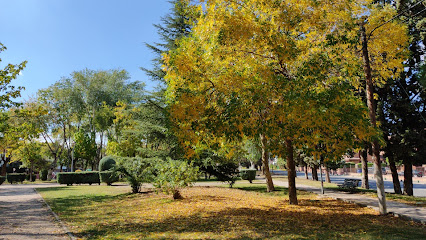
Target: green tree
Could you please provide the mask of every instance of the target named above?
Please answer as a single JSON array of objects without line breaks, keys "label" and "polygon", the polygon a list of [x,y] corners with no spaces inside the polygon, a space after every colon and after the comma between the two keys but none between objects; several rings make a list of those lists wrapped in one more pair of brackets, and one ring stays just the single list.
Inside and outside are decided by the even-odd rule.
[{"label": "green tree", "polygon": [[181,199],[183,198],[180,192],[181,189],[189,186],[198,179],[199,173],[198,168],[193,166],[193,165],[181,160],[173,160],[169,159],[166,161],[161,163],[156,166],[157,170],[157,176],[155,177],[154,186],[161,189],[164,192],[168,194],[171,193],[173,194],[173,199]]},{"label": "green tree", "polygon": [[63,78],[48,88],[43,90],[39,91],[39,98],[42,103],[45,104],[54,117],[50,125],[50,130],[61,136],[63,146],[67,151],[68,158],[71,159],[73,148],[74,135],[79,129],[83,129],[89,136],[97,142],[95,161],[92,165],[97,166],[100,159],[102,158],[107,137],[113,131],[111,128],[114,119],[113,110],[117,103],[121,101],[130,104],[136,103],[141,101],[141,95],[144,85],[139,82],[128,82],[129,78],[128,73],[124,70],[95,71],[86,69],[78,72],[73,72],[69,78]]},{"label": "green tree", "polygon": [[[13,102],[12,98],[20,97],[20,93],[23,87],[16,87],[11,85],[11,81],[17,78],[17,77],[26,66],[27,60],[17,65],[8,64],[2,69],[0,69],[0,109],[12,107],[17,105],[17,103]],[[0,53],[7,49],[1,42],[0,44]],[[0,57],[0,62],[2,61]]]},{"label": "green tree", "polygon": [[425,53],[423,45],[426,39],[426,3],[419,1],[396,1],[397,10],[400,15],[400,19],[408,23],[410,56],[405,63],[405,69],[398,78],[393,79],[385,86],[379,90],[379,110],[381,123],[380,127],[384,133],[385,137],[386,145],[383,149],[389,161],[393,179],[395,193],[402,193],[396,169],[396,163],[404,163],[404,192],[408,195],[413,195],[412,169],[412,165],[422,164],[426,163],[424,157],[426,153],[424,147],[426,143],[426,94],[425,87],[421,82],[423,78],[421,69],[424,65],[424,61],[422,57]]}]

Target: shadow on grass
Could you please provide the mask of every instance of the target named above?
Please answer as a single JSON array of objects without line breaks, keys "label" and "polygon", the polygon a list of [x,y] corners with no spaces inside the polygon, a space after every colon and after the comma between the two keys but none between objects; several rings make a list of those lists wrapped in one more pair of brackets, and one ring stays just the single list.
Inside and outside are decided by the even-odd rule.
[{"label": "shadow on grass", "polygon": [[[267,209],[230,207],[221,211],[209,213],[208,217],[199,212],[186,217],[174,216],[157,221],[153,220],[144,222],[130,221],[124,221],[90,227],[78,235],[93,238],[102,238],[110,234],[118,235],[132,233],[132,237],[141,238],[156,238],[152,236],[165,236],[169,238],[176,239],[187,234],[202,234],[201,238],[210,237],[214,239],[218,237],[229,239],[265,239],[269,238],[280,239],[294,238],[299,239],[423,239],[426,233],[425,229],[417,228],[399,224],[392,217],[365,214],[361,215],[347,214],[346,211],[359,209],[354,205],[346,204],[342,206],[331,207],[326,213],[317,211],[298,211],[294,209],[287,210],[280,208],[271,208]],[[324,200],[325,206],[332,200]],[[235,235],[228,235],[231,231]]]},{"label": "shadow on grass", "polygon": [[[237,189],[238,189],[246,191],[264,193],[270,195],[283,195],[287,196],[288,194],[288,188],[281,187],[277,186],[275,186],[275,190],[272,192],[267,192],[267,187],[266,189],[265,183],[253,183],[249,185],[242,185],[244,186],[237,185],[232,188]],[[297,190],[297,192],[298,196],[303,195],[310,195],[313,194],[305,191],[301,191]]]},{"label": "shadow on grass", "polygon": [[[129,237],[135,239],[155,238],[172,239],[185,238],[186,234],[195,234],[198,238],[245,239],[286,239],[290,238],[297,239],[423,239],[426,234],[425,226],[408,222],[394,217],[369,214],[356,214],[361,207],[347,203],[337,203],[333,200],[325,200],[299,199],[299,206],[289,206],[283,202],[283,209],[279,206],[273,207],[262,206],[262,201],[255,207],[238,207],[238,205],[228,204],[227,196],[198,195],[188,199],[180,200],[178,206],[183,208],[193,206],[200,202],[222,202],[226,207],[219,211],[215,211],[208,208],[202,211],[194,211],[189,215],[183,216],[179,215],[159,217],[153,215],[147,218],[141,218],[133,215],[129,216],[125,213],[141,207],[140,202],[126,208],[126,204],[134,198],[148,206],[146,211],[150,211],[149,201],[162,201],[164,205],[161,209],[167,212],[167,208],[175,206],[176,202],[169,199],[152,199],[149,194],[144,195],[127,193],[113,196],[97,195],[86,195],[58,198],[54,200],[55,210],[69,216],[68,222],[74,220],[87,223],[77,234],[88,239],[119,238]],[[266,193],[266,186],[244,184],[233,188],[248,191]],[[102,203],[99,210],[103,215],[95,216],[90,214],[91,207],[80,209],[83,211],[75,212],[78,206],[92,206],[96,203]],[[268,194],[288,195],[288,189],[277,186],[276,191]],[[310,194],[302,191],[297,195]],[[65,187],[57,187],[58,191]],[[117,211],[119,207],[121,211]]]}]

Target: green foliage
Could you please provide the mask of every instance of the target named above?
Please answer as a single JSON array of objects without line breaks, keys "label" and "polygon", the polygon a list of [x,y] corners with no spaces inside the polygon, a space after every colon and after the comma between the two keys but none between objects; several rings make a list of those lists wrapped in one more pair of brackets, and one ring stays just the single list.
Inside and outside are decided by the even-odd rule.
[{"label": "green foliage", "polygon": [[48,170],[47,169],[43,169],[40,173],[40,178],[42,181],[46,181],[48,176],[47,177],[48,173]]},{"label": "green foliage", "polygon": [[26,174],[24,173],[8,173],[6,177],[8,182],[12,184],[15,183],[19,183],[17,182],[23,183],[23,182],[26,178]]},{"label": "green foliage", "polygon": [[81,129],[80,130],[80,131],[75,134],[74,137],[75,144],[74,147],[74,155],[75,159],[84,159],[91,163],[94,159],[96,155],[97,148],[95,140],[93,136],[92,137],[86,132]]},{"label": "green foliage", "polygon": [[[34,174],[29,175],[31,174],[27,174],[25,179],[28,181],[35,182],[36,179],[36,175]],[[30,179],[31,176],[31,181]]]},{"label": "green foliage", "polygon": [[116,166],[116,162],[112,156],[106,156],[102,158],[99,163],[99,171],[105,171],[110,170]]},{"label": "green foliage", "polygon": [[217,164],[217,165],[213,167],[212,175],[216,176],[216,177],[219,181],[226,182],[228,182],[231,188],[235,182],[238,178],[239,173],[238,169],[238,165],[236,163],[228,162],[230,163],[225,163]]},{"label": "green foliage", "polygon": [[155,173],[155,169],[154,167],[159,160],[158,158],[145,158],[135,157],[133,158],[118,158],[117,171],[120,172],[126,176],[126,179],[131,186],[133,193],[137,193],[141,191],[142,184],[145,182],[151,182]]},{"label": "green foliage", "polygon": [[0,176],[0,184],[1,186],[4,182],[5,180],[6,182],[6,177],[4,176]]},{"label": "green foliage", "polygon": [[100,184],[99,172],[95,171],[90,171],[86,172],[66,172],[58,173],[57,176],[57,180],[59,184],[65,184],[69,185],[76,184],[87,184],[91,185],[92,183],[96,183]]},{"label": "green foliage", "polygon": [[251,184],[254,179],[255,181],[256,174],[256,170],[252,169],[247,169],[243,170],[240,170],[240,177],[244,180],[248,180]]},{"label": "green foliage", "polygon": [[119,178],[117,172],[115,171],[100,171],[99,173],[100,177],[100,181],[106,183],[109,187],[113,182],[117,182]]},{"label": "green foliage", "polygon": [[[13,98],[20,97],[20,92],[25,88],[21,87],[17,87],[10,85],[11,81],[17,78],[21,71],[25,68],[27,61],[25,61],[17,65],[7,64],[4,69],[0,69],[0,109],[7,108],[18,105],[18,104],[12,101]],[[7,49],[1,42],[0,44],[0,53]],[[2,61],[0,57],[0,62]]]},{"label": "green foliage", "polygon": [[181,189],[189,186],[198,179],[199,175],[199,168],[192,165],[194,164],[189,164],[185,161],[168,159],[167,161],[157,164],[157,175],[155,179],[154,186],[161,189],[167,194],[172,193],[173,195],[173,199],[178,199],[182,198],[179,191]]}]

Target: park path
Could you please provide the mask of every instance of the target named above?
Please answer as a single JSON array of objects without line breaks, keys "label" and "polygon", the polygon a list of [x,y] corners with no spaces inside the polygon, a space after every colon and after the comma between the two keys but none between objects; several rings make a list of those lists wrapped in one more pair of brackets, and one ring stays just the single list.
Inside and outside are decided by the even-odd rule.
[{"label": "park path", "polygon": [[[337,191],[326,189],[325,190],[324,194],[321,194],[320,188],[299,184],[297,184],[297,178],[296,181],[296,189],[301,190],[312,192],[317,194],[321,197],[327,197],[356,204],[362,206],[371,208],[379,212],[378,199],[374,198],[363,195]],[[426,225],[426,208],[413,206],[401,203],[395,201],[387,200],[387,211],[392,214],[396,216],[408,219],[416,222],[420,222]],[[275,185],[284,187],[288,187],[288,182],[275,179],[273,181]]]},{"label": "park path", "polygon": [[65,239],[70,239],[66,233],[66,230],[62,228],[55,218],[50,210],[46,207],[42,198],[34,189],[36,187],[50,187],[50,185],[39,185],[16,184],[12,185],[0,185],[0,239],[22,240],[33,239],[50,239],[54,240]]}]

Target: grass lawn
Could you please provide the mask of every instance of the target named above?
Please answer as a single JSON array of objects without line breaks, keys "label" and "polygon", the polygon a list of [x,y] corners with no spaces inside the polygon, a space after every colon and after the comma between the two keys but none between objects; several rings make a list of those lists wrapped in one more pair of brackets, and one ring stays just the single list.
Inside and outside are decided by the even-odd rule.
[{"label": "grass lawn", "polygon": [[126,187],[90,186],[75,186],[37,189],[53,209],[77,236],[87,239],[423,239],[426,234],[426,226],[390,216],[380,216],[373,210],[355,205],[328,199],[319,200],[314,194],[299,191],[299,206],[289,205],[286,191],[283,187],[272,193],[265,193],[265,184],[244,184],[235,184],[233,189],[221,187],[193,187],[182,191],[183,200],[173,201],[170,196],[156,193],[152,191],[140,194],[129,194],[130,189]]}]

